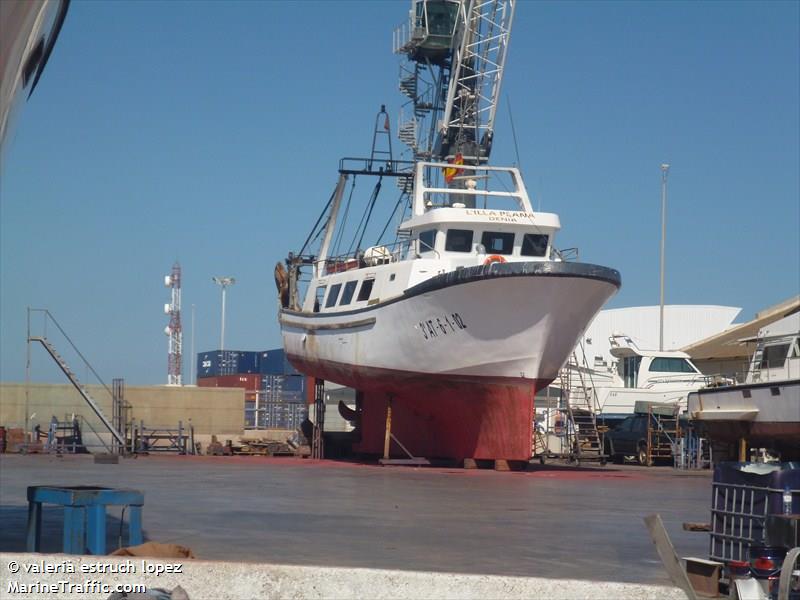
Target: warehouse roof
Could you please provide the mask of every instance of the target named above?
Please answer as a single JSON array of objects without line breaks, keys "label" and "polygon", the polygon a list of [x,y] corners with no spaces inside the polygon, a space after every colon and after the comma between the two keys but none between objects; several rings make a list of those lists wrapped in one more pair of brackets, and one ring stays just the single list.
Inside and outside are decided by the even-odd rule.
[{"label": "warehouse roof", "polygon": [[[682,351],[690,355],[692,359],[699,360],[749,358],[753,350],[752,338],[756,337],[760,329],[778,320],[794,313],[800,311],[800,295],[757,313],[754,319],[746,323],[735,325],[724,331],[681,348]],[[745,340],[751,341],[749,345]]]}]

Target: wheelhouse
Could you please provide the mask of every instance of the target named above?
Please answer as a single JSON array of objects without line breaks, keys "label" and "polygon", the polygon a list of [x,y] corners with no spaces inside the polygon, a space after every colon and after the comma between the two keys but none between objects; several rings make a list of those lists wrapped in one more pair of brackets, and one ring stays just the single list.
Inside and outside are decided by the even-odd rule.
[{"label": "wheelhouse", "polygon": [[[554,237],[561,227],[557,214],[533,211],[519,171],[514,168],[421,162],[414,165],[410,214],[399,226],[397,240],[339,256],[331,256],[326,252],[334,238],[331,222],[326,230],[323,250],[314,261],[314,274],[303,307],[306,312],[334,313],[357,310],[403,294],[404,290],[437,274],[499,262],[526,262],[563,260],[554,245]],[[341,202],[344,184],[341,180],[335,195]]]}]

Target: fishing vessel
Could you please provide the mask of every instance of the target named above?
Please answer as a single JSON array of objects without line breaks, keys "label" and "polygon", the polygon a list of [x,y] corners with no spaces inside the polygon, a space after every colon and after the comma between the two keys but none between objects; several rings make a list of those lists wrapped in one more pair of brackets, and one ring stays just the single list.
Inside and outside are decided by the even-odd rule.
[{"label": "fishing vessel", "polygon": [[[569,260],[571,254],[558,250],[555,239],[561,225],[557,214],[534,210],[519,168],[489,166],[494,117],[515,5],[513,1],[414,0],[407,26],[395,31],[395,49],[407,59],[399,87],[409,98],[410,119],[400,118],[400,138],[410,146],[413,161],[393,160],[388,116],[382,108],[377,118],[370,158],[341,160],[336,188],[301,251],[275,267],[280,300],[279,319],[287,358],[300,372],[357,389],[355,450],[375,454],[397,452],[429,457],[526,460],[531,456],[534,393],[554,379],[592,318],[620,286],[620,274],[611,268]],[[365,244],[384,181],[396,180],[399,197],[387,222],[369,244]],[[378,180],[359,220],[353,219],[352,181],[369,176]],[[375,140],[385,131],[389,150],[377,150]],[[349,223],[353,242],[345,242]]]}]

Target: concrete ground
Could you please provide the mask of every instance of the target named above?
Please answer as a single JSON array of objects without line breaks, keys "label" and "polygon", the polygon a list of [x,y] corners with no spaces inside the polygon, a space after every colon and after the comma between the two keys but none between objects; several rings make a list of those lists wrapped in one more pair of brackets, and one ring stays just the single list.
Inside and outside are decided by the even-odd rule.
[{"label": "concrete ground", "polygon": [[[705,557],[708,547],[708,534],[682,532],[682,522],[709,520],[710,472],[678,472],[669,467],[612,466],[585,468],[551,465],[533,467],[527,472],[466,471],[461,469],[402,468],[284,458],[154,456],[120,460],[119,465],[95,464],[89,456],[1,455],[0,464],[0,552],[24,551],[27,485],[94,485],[137,489],[145,493],[144,520],[145,539],[189,546],[199,559],[552,578],[671,585],[641,520],[647,513],[660,513],[679,555]],[[60,552],[60,510],[45,506],[43,552]],[[112,510],[109,525],[109,552],[118,546],[119,510]]]}]

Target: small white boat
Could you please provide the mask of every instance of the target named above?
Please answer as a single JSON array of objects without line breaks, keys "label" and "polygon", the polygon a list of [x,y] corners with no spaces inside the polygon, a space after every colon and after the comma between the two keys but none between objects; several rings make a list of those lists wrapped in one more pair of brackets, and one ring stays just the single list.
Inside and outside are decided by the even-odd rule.
[{"label": "small white boat", "polygon": [[583,381],[596,396],[595,404],[604,420],[622,418],[635,412],[636,404],[673,404],[678,412],[686,412],[687,398],[690,393],[714,383],[717,379],[703,374],[692,362],[688,354],[678,351],[643,350],[627,335],[616,333],[610,337],[611,354],[616,360],[608,371],[585,369]]}]

